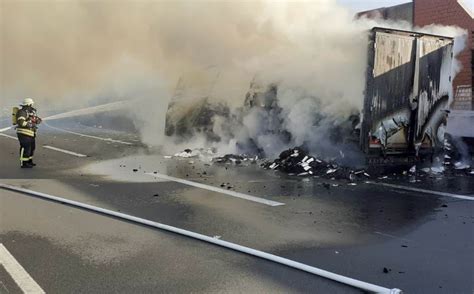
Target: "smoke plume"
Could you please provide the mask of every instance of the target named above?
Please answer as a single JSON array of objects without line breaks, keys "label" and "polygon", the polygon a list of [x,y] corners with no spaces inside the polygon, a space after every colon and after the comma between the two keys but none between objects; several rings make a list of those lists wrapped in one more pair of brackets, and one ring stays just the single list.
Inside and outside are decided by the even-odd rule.
[{"label": "smoke plume", "polygon": [[[15,1],[5,0],[0,2],[0,94],[3,102],[15,104],[25,97],[33,97],[40,108],[68,109],[127,99],[135,101],[129,112],[146,144],[163,144],[163,133],[166,109],[180,78],[194,76],[186,80],[186,88],[195,90],[201,94],[187,95],[191,102],[197,96],[206,95],[213,99],[224,101],[233,109],[242,105],[251,82],[256,76],[261,84],[277,83],[279,103],[283,110],[279,115],[286,118],[282,128],[292,134],[290,145],[308,144],[323,146],[331,126],[344,120],[350,115],[360,110],[363,99],[367,45],[367,30],[374,26],[396,27],[411,29],[407,23],[390,23],[364,19],[355,21],[351,12],[337,4],[335,0],[303,1],[64,1]],[[226,151],[234,151],[235,142],[253,136],[269,156],[283,149],[285,143],[272,136],[261,136],[257,119],[251,114],[238,126],[225,126],[226,122],[218,118],[214,119],[214,128],[223,139],[219,146]],[[428,30],[433,33],[456,36],[464,33],[458,29],[432,26]],[[324,114],[315,125],[315,113]],[[204,144],[205,140],[193,139]]]}]

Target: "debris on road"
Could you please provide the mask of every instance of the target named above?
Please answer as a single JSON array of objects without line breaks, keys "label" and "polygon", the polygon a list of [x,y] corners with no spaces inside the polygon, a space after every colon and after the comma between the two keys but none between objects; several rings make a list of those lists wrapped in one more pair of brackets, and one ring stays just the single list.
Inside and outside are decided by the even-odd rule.
[{"label": "debris on road", "polygon": [[371,178],[388,181],[396,179],[405,179],[411,183],[422,182],[421,178],[428,177],[439,179],[441,175],[463,175],[471,176],[474,172],[469,164],[460,162],[456,162],[449,168],[443,165],[441,159],[436,157],[432,166],[426,166],[426,163],[420,163],[417,165],[413,165],[409,168],[405,166],[386,168],[382,168],[378,170],[373,170],[370,174],[364,169],[355,169],[341,165],[333,161],[327,161],[309,154],[302,148],[297,147],[282,151],[278,158],[272,161],[267,161],[260,165],[266,169],[277,170],[285,173],[289,175],[304,177],[316,177],[334,180],[344,180],[349,181],[349,185],[355,186],[357,181],[364,181]]},{"label": "debris on road", "polygon": [[222,188],[226,188],[225,189],[229,190],[234,188],[234,186],[233,186],[229,183],[223,183],[219,186]]},{"label": "debris on road", "polygon": [[[304,149],[300,147],[296,147],[285,150],[279,154],[278,158],[271,160],[260,159],[258,156],[252,156],[245,154],[227,154],[220,156],[217,155],[217,150],[213,148],[207,148],[186,149],[173,155],[174,158],[179,158],[188,159],[188,164],[192,165],[193,170],[195,162],[194,158],[204,162],[204,165],[209,166],[213,164],[223,164],[226,169],[231,168],[227,166],[238,166],[259,163],[262,168],[279,171],[289,175],[303,178],[303,181],[308,181],[312,178],[318,178],[327,179],[333,181],[346,181],[348,186],[354,186],[358,183],[363,183],[370,179],[376,179],[380,181],[390,181],[403,179],[410,183],[415,184],[423,181],[424,178],[431,178],[437,180],[444,176],[458,176],[462,175],[469,176],[473,175],[474,173],[470,165],[459,161],[446,164],[452,156],[442,154],[434,157],[431,166],[426,163],[421,162],[410,166],[393,166],[389,168],[383,167],[374,169],[370,167],[370,174],[365,168],[354,168],[342,165],[333,159],[327,160],[320,157],[311,155]],[[328,190],[332,187],[340,187],[344,185],[340,183],[335,185],[323,183],[321,186]],[[225,189],[232,189],[233,187],[225,183],[220,186]],[[207,173],[197,173],[201,177]]]},{"label": "debris on road", "polygon": [[[201,148],[191,149],[187,148],[181,152],[175,153],[173,157],[178,158],[198,158],[203,161],[211,161],[216,155],[216,150],[213,148]],[[173,156],[163,156],[166,158],[173,158],[171,157]]]},{"label": "debris on road", "polygon": [[462,162],[457,162],[455,163],[454,164],[454,169],[459,170],[463,170],[470,169],[470,165],[467,164]]},{"label": "debris on road", "polygon": [[174,157],[180,157],[184,158],[197,157],[199,154],[196,152],[193,153],[193,150],[189,149],[185,149],[184,151],[174,154]]},{"label": "debris on road", "polygon": [[431,167],[431,172],[436,173],[443,173],[445,170],[446,169],[442,166],[438,166],[440,167]]},{"label": "debris on road", "polygon": [[227,154],[219,157],[215,157],[211,160],[216,163],[233,164],[238,165],[246,162],[249,163],[254,163],[258,160],[258,156],[254,157],[248,156],[244,154],[240,155],[231,154]]},{"label": "debris on road", "polygon": [[323,178],[336,179],[343,179],[351,181],[354,181],[358,178],[370,178],[370,175],[364,170],[354,170],[345,166],[341,166],[335,162],[328,162],[320,158],[309,155],[306,151],[298,147],[297,147],[283,151],[278,158],[270,162],[266,162],[262,164],[263,168],[281,171],[290,175],[305,176],[318,176]]},{"label": "debris on road", "polygon": [[220,163],[224,163],[241,164],[243,160],[244,162],[244,157],[239,155],[230,154],[226,154],[226,155],[220,157],[216,157],[211,160],[214,162]]}]

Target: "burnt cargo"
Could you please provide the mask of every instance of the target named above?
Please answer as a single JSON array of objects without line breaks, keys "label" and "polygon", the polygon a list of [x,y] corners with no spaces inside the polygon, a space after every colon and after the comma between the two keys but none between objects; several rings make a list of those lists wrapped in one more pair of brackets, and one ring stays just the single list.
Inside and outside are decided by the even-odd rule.
[{"label": "burnt cargo", "polygon": [[449,106],[449,99],[452,90],[451,71],[453,56],[453,38],[407,31],[396,30],[376,27],[370,31],[368,51],[368,62],[360,138],[361,149],[367,154],[369,163],[375,163],[380,160],[387,162],[387,157],[396,160],[409,161],[421,154],[432,153],[443,146],[446,118]]}]

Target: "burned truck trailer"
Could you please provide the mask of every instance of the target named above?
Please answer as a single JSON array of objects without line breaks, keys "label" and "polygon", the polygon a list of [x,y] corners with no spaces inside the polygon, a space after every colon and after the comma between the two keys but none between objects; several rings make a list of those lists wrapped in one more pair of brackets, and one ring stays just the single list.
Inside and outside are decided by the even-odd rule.
[{"label": "burned truck trailer", "polygon": [[[454,40],[452,38],[421,33],[376,27],[369,31],[366,82],[363,106],[360,115],[357,111],[346,120],[339,120],[326,131],[331,143],[350,145],[350,150],[357,144],[367,156],[369,164],[414,162],[418,155],[431,154],[444,146],[444,132],[446,128],[447,111],[452,90],[451,73]],[[259,126],[258,132],[253,132],[249,139],[237,142],[239,149],[246,153],[259,152],[261,146],[256,143],[256,137],[271,135],[278,138],[277,142],[289,143],[293,135],[285,130],[285,118],[278,102],[278,84],[260,85],[254,76],[251,82],[243,106],[232,112],[224,100],[211,94],[220,73],[211,73],[207,79],[185,78],[179,80],[175,93],[168,107],[166,119],[166,135],[185,139],[201,133],[209,141],[220,141],[222,132],[228,138],[236,138],[235,130],[243,126],[244,117],[249,114],[256,114],[251,117]],[[316,125],[325,118],[325,113],[316,113],[312,123]],[[214,123],[219,122],[219,134],[215,133]],[[195,74],[200,77],[205,74]]]},{"label": "burned truck trailer", "polygon": [[432,154],[438,149],[442,149],[444,142],[444,132],[446,128],[446,118],[449,106],[450,94],[452,90],[451,71],[453,56],[453,38],[415,32],[390,29],[376,27],[370,31],[368,51],[368,63],[363,107],[361,116],[362,120],[360,128],[360,147],[366,154],[370,164],[413,161],[419,156],[425,154]]}]

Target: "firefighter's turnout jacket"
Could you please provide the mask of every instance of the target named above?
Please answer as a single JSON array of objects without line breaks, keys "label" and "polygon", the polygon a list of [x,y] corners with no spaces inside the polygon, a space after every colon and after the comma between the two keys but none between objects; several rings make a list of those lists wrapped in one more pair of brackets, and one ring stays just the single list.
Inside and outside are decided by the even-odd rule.
[{"label": "firefighter's turnout jacket", "polygon": [[36,126],[38,122],[36,120],[38,119],[36,115],[36,109],[30,106],[26,106],[28,107],[23,107],[17,111],[17,125],[16,130],[18,134],[27,135],[25,136],[35,137],[36,135],[37,126]]}]

